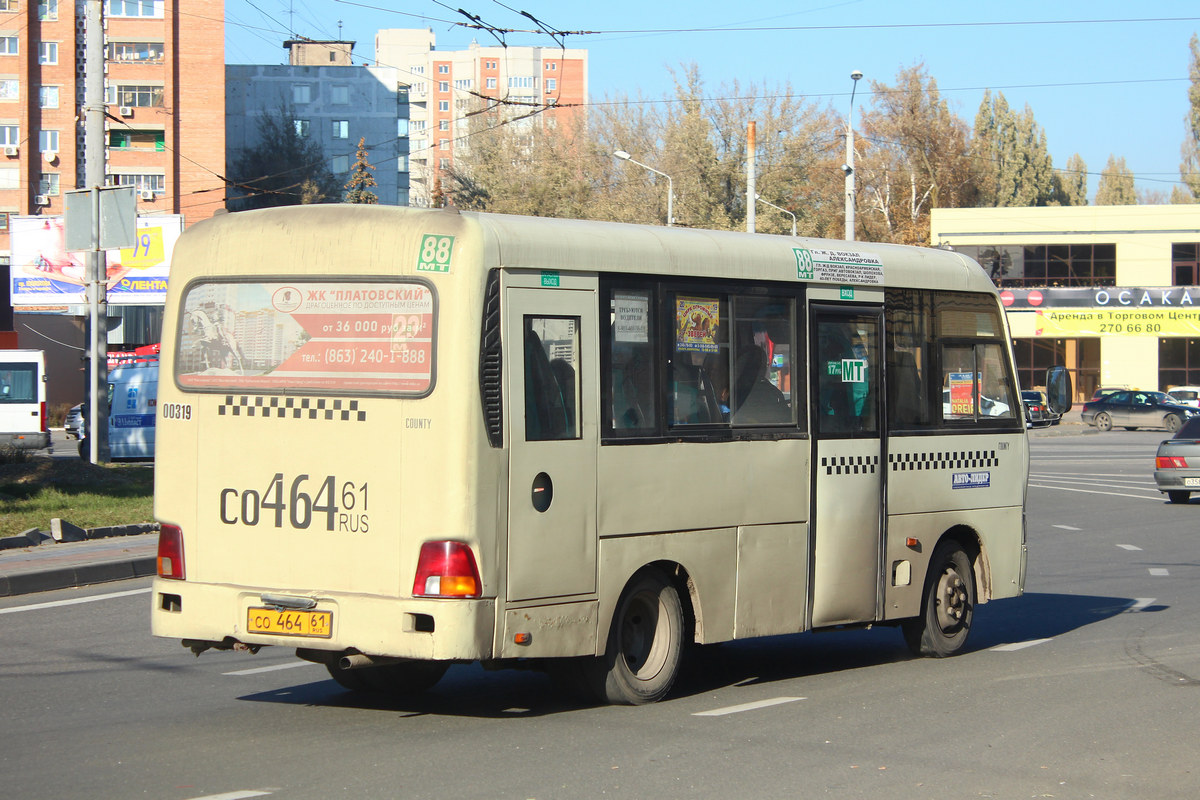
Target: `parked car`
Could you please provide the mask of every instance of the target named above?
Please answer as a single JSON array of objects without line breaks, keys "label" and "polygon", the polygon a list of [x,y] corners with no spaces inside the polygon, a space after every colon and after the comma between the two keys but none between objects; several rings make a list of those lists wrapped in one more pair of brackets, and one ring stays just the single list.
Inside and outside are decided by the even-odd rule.
[{"label": "parked car", "polygon": [[1191,491],[1200,491],[1200,415],[1186,422],[1171,439],[1161,441],[1156,454],[1154,477],[1158,489],[1166,494],[1171,503],[1188,503]]},{"label": "parked car", "polygon": [[1105,386],[1097,388],[1093,394],[1091,400],[1098,400],[1105,395],[1124,390],[1129,390],[1130,387],[1122,385],[1123,386]]},{"label": "parked car", "polygon": [[1195,407],[1200,407],[1200,386],[1178,386],[1170,389],[1166,392],[1177,402]]},{"label": "parked car", "polygon": [[1022,400],[1027,410],[1029,419],[1035,428],[1061,424],[1061,416],[1051,409],[1045,392],[1033,390],[1023,390],[1021,394]]},{"label": "parked car", "polygon": [[83,408],[82,404],[77,404],[70,409],[67,413],[64,424],[64,430],[65,434],[68,439],[80,439],[83,425]]},{"label": "parked car", "polygon": [[[1010,409],[1008,405],[1002,401],[993,399],[980,393],[979,398],[979,416],[1004,417],[1009,416]],[[954,419],[951,408],[951,393],[949,389],[943,389],[943,415],[945,419]]]},{"label": "parked car", "polygon": [[1111,430],[1115,425],[1131,430],[1141,427],[1164,428],[1173,433],[1181,428],[1186,421],[1200,414],[1200,409],[1176,403],[1166,394],[1161,392],[1117,391],[1085,403],[1081,413],[1083,421],[1103,431]]}]

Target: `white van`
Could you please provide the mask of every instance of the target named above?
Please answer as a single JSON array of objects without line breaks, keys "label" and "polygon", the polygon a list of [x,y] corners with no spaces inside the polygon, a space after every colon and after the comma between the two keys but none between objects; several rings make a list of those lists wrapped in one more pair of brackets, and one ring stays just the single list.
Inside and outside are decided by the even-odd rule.
[{"label": "white van", "polygon": [[157,389],[159,365],[157,359],[147,361],[139,361],[118,366],[109,371],[109,437],[110,459],[153,459],[155,447],[155,426]]},{"label": "white van", "polygon": [[0,350],[0,446],[31,450],[43,449],[50,445],[50,437],[47,416],[45,360],[43,350]]}]

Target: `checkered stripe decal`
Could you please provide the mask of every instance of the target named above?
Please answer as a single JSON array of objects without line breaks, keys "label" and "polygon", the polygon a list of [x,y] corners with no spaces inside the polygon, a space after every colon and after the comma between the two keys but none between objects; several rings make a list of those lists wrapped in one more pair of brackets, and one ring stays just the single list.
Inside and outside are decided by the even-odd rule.
[{"label": "checkered stripe decal", "polygon": [[995,450],[979,450],[977,451],[959,451],[895,454],[889,454],[889,462],[893,472],[900,471],[963,469],[973,469],[987,467],[997,467],[999,463]]},{"label": "checkered stripe decal", "polygon": [[869,474],[875,474],[879,461],[879,456],[847,456],[821,457],[821,467],[825,469],[826,475]]},{"label": "checkered stripe decal", "polygon": [[358,408],[359,400],[352,400],[286,397],[239,396],[227,395],[224,402],[218,406],[218,415],[270,418],[283,418],[317,420],[362,422],[366,420],[366,413]]}]

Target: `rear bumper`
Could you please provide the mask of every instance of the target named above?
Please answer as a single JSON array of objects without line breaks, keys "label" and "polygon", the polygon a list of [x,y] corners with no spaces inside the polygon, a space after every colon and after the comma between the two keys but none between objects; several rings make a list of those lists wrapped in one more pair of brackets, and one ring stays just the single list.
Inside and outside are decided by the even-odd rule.
[{"label": "rear bumper", "polygon": [[[1158,489],[1163,492],[1181,490],[1191,491],[1200,493],[1200,470],[1190,469],[1170,469],[1162,470],[1156,469],[1153,474]],[[1194,486],[1186,484],[1189,479],[1195,482]]]},{"label": "rear bumper", "polygon": [[[152,589],[151,630],[156,637],[219,642],[229,638],[248,645],[274,645],[337,652],[354,651],[369,655],[429,660],[484,660],[493,656],[496,609],[494,599],[465,599],[443,600],[393,598],[352,594],[299,592],[270,588],[257,589],[156,579]],[[264,605],[260,596],[265,592],[316,599],[315,610],[332,611],[331,637],[279,636],[247,633],[246,628],[248,608]]]}]

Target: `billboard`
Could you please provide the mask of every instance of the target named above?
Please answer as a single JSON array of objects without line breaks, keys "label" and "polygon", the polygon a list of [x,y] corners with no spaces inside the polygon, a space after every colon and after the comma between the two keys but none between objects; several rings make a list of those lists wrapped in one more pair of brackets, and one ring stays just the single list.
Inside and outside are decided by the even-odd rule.
[{"label": "billboard", "polygon": [[[14,307],[82,304],[87,303],[85,253],[66,251],[63,217],[13,216],[10,220],[11,257],[10,276],[11,303]],[[107,252],[107,303],[120,305],[160,305],[164,303],[172,252],[184,225],[181,215],[138,217],[136,242],[133,247]]]}]

